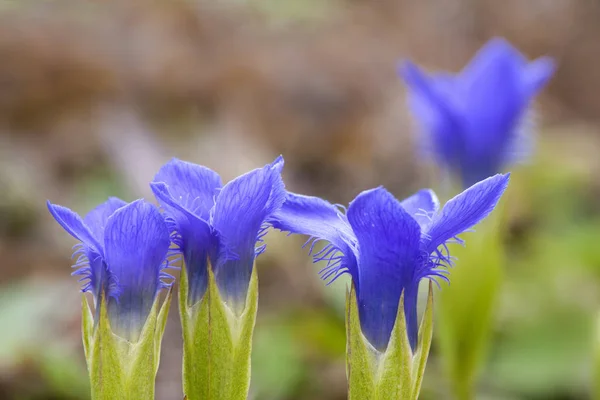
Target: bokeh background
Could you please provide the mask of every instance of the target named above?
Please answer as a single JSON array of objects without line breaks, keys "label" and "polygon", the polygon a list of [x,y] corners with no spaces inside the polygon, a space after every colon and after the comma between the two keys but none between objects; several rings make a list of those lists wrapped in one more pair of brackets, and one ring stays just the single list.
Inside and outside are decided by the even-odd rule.
[{"label": "bokeh background", "polygon": [[[532,399],[569,400],[590,398],[592,383],[592,340],[600,299],[600,4],[594,0],[255,0],[219,1],[151,0],[87,1],[1,0],[0,5],[0,399],[87,399],[89,392],[80,336],[80,296],[76,279],[70,276],[70,247],[75,243],[52,219],[45,207],[46,198],[84,213],[111,194],[127,200],[152,196],[147,185],[161,164],[174,156],[209,166],[228,179],[285,155],[284,179],[291,190],[322,196],[335,203],[347,203],[361,190],[383,184],[400,199],[421,187],[437,187],[436,173],[414,150],[414,135],[405,102],[405,89],[394,71],[399,60],[409,57],[429,68],[458,71],[482,44],[494,36],[504,36],[528,56],[552,55],[559,65],[554,79],[535,104],[539,125],[536,151],[529,164],[513,169],[505,239],[508,256],[489,354],[477,386],[477,399]],[[271,400],[346,399],[343,278],[327,288],[317,277],[318,269],[300,247],[303,238],[270,232],[267,252],[259,258],[260,302],[254,346],[251,398]],[[159,400],[181,400],[181,336],[175,303],[164,341],[156,394]],[[422,399],[450,399],[447,383],[434,342]]]}]

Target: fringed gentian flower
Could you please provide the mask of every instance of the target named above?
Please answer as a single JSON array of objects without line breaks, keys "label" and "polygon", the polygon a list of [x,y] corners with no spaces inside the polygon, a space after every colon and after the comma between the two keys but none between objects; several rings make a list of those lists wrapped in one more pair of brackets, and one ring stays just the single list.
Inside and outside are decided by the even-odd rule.
[{"label": "fringed gentian flower", "polygon": [[532,119],[528,109],[533,98],[544,86],[553,74],[554,65],[551,59],[544,57],[530,62],[505,40],[496,38],[486,44],[463,71],[456,75],[445,73],[427,75],[414,64],[407,62],[400,66],[400,73],[408,87],[409,104],[421,130],[424,148],[432,154],[441,167],[462,179],[463,187],[467,187],[487,177],[502,171],[505,166],[523,159],[529,155],[532,145]]},{"label": "fringed gentian flower", "polygon": [[169,249],[170,241],[168,228],[157,207],[141,200],[128,204],[118,198],[111,198],[86,215],[84,219],[69,209],[61,206],[48,203],[49,210],[58,223],[70,234],[82,243],[76,244],[73,256],[77,258],[73,275],[80,275],[84,285],[81,291],[93,293],[97,314],[101,304],[101,297],[105,297],[111,329],[118,335],[130,341],[136,341],[141,332],[160,289],[171,286],[164,279],[173,278],[164,271],[169,265],[166,257]]},{"label": "fringed gentian flower", "polygon": [[90,212],[84,219],[67,208],[48,202],[49,211],[60,225],[81,243],[75,246],[76,268],[74,275],[80,275],[84,285],[81,291],[93,293],[96,315],[92,317],[87,298],[83,297],[82,318],[83,342],[91,383],[91,398],[98,400],[109,400],[129,398],[154,399],[155,376],[158,368],[161,343],[171,297],[170,289],[161,305],[159,294],[163,288],[170,288],[172,277],[165,272],[169,265],[168,259],[170,243],[170,235],[167,225],[157,207],[142,200],[138,200],[128,204],[116,198],[111,198]]},{"label": "fringed gentian flower", "polygon": [[179,305],[183,335],[183,391],[188,400],[215,399],[247,399],[250,377],[252,339],[258,303],[258,281],[254,265],[256,256],[265,250],[264,243],[258,246],[271,222],[273,214],[281,208],[286,194],[281,175],[284,160],[280,156],[272,163],[244,174],[223,186],[219,175],[206,167],[174,159],[162,167],[151,184],[152,190],[165,211],[175,245],[183,255],[184,262],[179,289]]},{"label": "fringed gentian flower", "polygon": [[422,190],[401,202],[382,187],[362,192],[350,204],[345,213],[322,199],[289,193],[274,225],[278,229],[293,233],[309,235],[314,242],[322,239],[330,243],[314,255],[314,261],[327,261],[326,267],[321,270],[322,278],[331,281],[346,273],[351,276],[355,287],[362,333],[373,346],[382,352],[386,349],[396,320],[401,293],[404,293],[404,310],[410,347],[415,348],[418,334],[417,311],[417,295],[419,283],[422,279],[446,278],[446,267],[453,264],[446,244],[453,241],[463,243],[456,237],[478,223],[492,211],[506,188],[509,178],[509,174],[493,176],[474,185],[447,202],[442,210],[438,210],[440,204],[432,190]]},{"label": "fringed gentian flower", "polygon": [[265,245],[255,246],[266,232],[272,214],[280,208],[285,198],[285,190],[281,175],[284,160],[280,156],[272,163],[242,175],[223,186],[219,175],[206,167],[174,159],[162,167],[155,177],[151,187],[166,213],[175,237],[174,241],[182,251],[189,280],[188,302],[191,306],[201,300],[207,288],[207,266],[209,261],[221,294],[229,307],[239,314],[244,307],[255,257],[265,250]]}]

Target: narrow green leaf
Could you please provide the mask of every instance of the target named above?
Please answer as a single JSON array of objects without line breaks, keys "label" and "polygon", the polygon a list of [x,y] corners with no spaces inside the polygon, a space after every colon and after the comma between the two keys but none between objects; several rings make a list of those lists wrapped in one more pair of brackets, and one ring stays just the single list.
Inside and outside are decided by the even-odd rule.
[{"label": "narrow green leaf", "polygon": [[432,282],[430,281],[426,308],[420,325],[418,341],[417,347],[413,361],[413,386],[411,399],[418,399],[424,375],[433,335],[433,291]]},{"label": "narrow green leaf", "polygon": [[234,341],[236,344],[233,366],[231,399],[246,399],[248,394],[251,374],[251,363],[252,341],[256,318],[258,305],[258,281],[256,268],[253,268],[246,303],[246,308],[241,316],[239,320],[240,323],[237,330],[238,335],[234,335]]},{"label": "narrow green leaf", "polygon": [[347,295],[346,309],[347,351],[346,369],[348,380],[348,400],[365,400],[372,399],[375,393],[375,378],[376,364],[378,353],[368,342],[362,333],[359,316],[355,288],[353,283]]},{"label": "narrow green leaf", "polygon": [[84,349],[86,360],[89,364],[90,351],[90,347],[93,340],[94,326],[93,318],[89,304],[86,296],[82,294],[82,337]]},{"label": "narrow green leaf", "polygon": [[194,359],[193,333],[191,325],[191,311],[187,301],[188,295],[188,287],[187,270],[184,265],[181,269],[178,294],[180,317],[182,326],[183,346],[183,363],[182,367],[183,377],[183,390],[184,394],[195,393],[197,397],[205,396],[208,394],[200,392],[200,387],[205,387],[208,385],[201,385],[198,377],[206,375],[203,370],[207,366]]}]

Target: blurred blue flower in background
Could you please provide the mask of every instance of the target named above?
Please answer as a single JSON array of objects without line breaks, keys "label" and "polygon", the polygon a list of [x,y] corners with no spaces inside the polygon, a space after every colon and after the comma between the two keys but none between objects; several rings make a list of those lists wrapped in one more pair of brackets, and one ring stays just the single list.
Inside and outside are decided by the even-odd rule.
[{"label": "blurred blue flower in background", "polygon": [[93,210],[82,220],[79,215],[67,208],[47,202],[49,210],[58,223],[70,234],[81,242],[76,247],[73,256],[77,257],[74,275],[82,275],[81,281],[85,282],[82,292],[90,291],[94,295],[97,316],[102,297],[105,297],[111,329],[118,335],[131,341],[136,341],[139,336],[160,289],[171,286],[164,280],[172,277],[164,271],[169,265],[167,258],[170,244],[170,240],[168,228],[157,207],[142,200],[138,200],[128,204],[118,198],[111,198]]},{"label": "blurred blue flower in background", "polygon": [[206,167],[174,159],[162,167],[151,184],[152,190],[167,214],[167,220],[174,237],[173,241],[182,252],[189,281],[188,303],[192,305],[202,299],[207,287],[207,268],[209,261],[222,297],[237,312],[241,312],[244,307],[255,257],[265,250],[265,245],[255,246],[266,232],[273,213],[279,209],[285,200],[285,190],[281,175],[284,161],[281,155],[272,163],[244,174],[223,186],[219,175]]},{"label": "blurred blue flower in background", "polygon": [[459,74],[442,73],[427,75],[411,62],[401,64],[399,72],[408,87],[409,105],[418,124],[425,149],[431,152],[441,167],[460,177],[464,188],[479,181],[502,171],[506,165],[522,160],[529,155],[532,147],[531,116],[528,109],[533,98],[550,79],[554,71],[554,62],[546,56],[530,62],[504,39],[496,38],[488,42]]},{"label": "blurred blue flower in background", "polygon": [[326,267],[321,270],[322,278],[331,282],[341,275],[347,273],[351,275],[356,290],[361,327],[365,336],[374,347],[381,351],[386,350],[396,318],[401,295],[404,290],[404,309],[410,345],[415,349],[418,333],[417,310],[417,298],[419,282],[424,278],[434,279],[438,277],[446,279],[446,267],[453,264],[446,245],[450,241],[461,241],[456,236],[472,227],[484,218],[493,210],[508,184],[509,175],[496,175],[474,185],[452,199],[439,212],[439,202],[432,190],[422,190],[401,202],[382,187],[361,192],[350,204],[346,213],[321,198],[288,193],[285,204],[276,215],[275,228],[293,233],[309,235],[312,241],[311,254],[316,240],[324,240],[330,243],[320,251],[313,254],[314,261],[327,261]]}]

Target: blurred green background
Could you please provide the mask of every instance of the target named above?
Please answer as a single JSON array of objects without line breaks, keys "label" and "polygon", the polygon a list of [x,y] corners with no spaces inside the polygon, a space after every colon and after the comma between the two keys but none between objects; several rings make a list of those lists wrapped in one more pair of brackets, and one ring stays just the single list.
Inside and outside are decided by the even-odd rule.
[{"label": "blurred green background", "polygon": [[[404,88],[394,73],[398,60],[407,56],[431,68],[459,70],[480,46],[492,36],[504,36],[530,57],[548,54],[556,58],[560,69],[537,103],[537,150],[529,164],[514,169],[505,207],[508,216],[503,241],[508,251],[490,350],[477,386],[477,399],[504,400],[530,399],[569,400],[590,398],[592,389],[593,339],[600,310],[600,40],[600,4],[591,0],[420,0],[250,0],[212,1],[157,0],[85,1],[0,1],[0,399],[87,399],[89,394],[80,336],[80,296],[76,279],[70,276],[70,247],[75,243],[51,218],[45,207],[46,198],[84,213],[111,194],[127,200],[152,196],[147,184],[163,162],[174,156],[212,167],[228,180],[249,169],[262,166],[281,153],[286,159],[284,178],[289,189],[323,197],[335,203],[347,203],[361,190],[383,184],[400,199],[421,187],[437,187],[434,169],[413,150],[414,138],[404,100]],[[251,398],[270,400],[346,399],[344,310],[345,279],[327,287],[317,277],[318,268],[300,247],[303,238],[270,232],[267,252],[259,258],[260,302],[254,345]],[[175,303],[165,335],[156,399],[181,400],[181,336]],[[449,386],[434,342],[421,398],[450,399]]]}]

